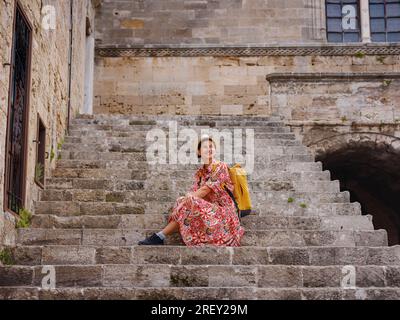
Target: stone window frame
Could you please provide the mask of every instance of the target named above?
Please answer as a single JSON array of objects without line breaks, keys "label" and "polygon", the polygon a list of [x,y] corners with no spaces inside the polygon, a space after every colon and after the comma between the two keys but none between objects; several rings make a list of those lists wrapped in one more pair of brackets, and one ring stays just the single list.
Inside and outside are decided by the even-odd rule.
[{"label": "stone window frame", "polygon": [[[383,5],[384,13],[383,11],[383,16],[376,17],[371,15],[370,14],[371,33],[371,41],[376,42],[391,42],[388,39],[389,34],[400,34],[400,30],[396,31],[392,31],[388,30],[388,21],[392,19],[400,19],[400,12],[396,15],[388,15],[388,6],[391,5],[396,4],[400,6],[400,1],[396,0],[381,0],[384,2],[382,3],[369,1],[369,8],[371,11],[371,6],[377,5],[375,6]],[[377,20],[381,20],[383,19],[384,21],[384,31],[382,32],[373,30],[372,21]],[[385,41],[376,40],[372,40],[374,38],[374,34],[378,35],[376,34],[384,35],[385,39]],[[400,42],[400,39],[399,41],[396,42]]]},{"label": "stone window frame", "polygon": [[[379,43],[383,44],[389,42],[373,42],[372,40],[371,33],[370,0],[358,0],[359,4],[360,25],[361,31],[361,38],[359,42],[341,42],[336,44],[363,43]],[[334,42],[328,42],[327,18],[326,9],[326,0],[322,0],[323,4],[321,8],[323,12],[323,16],[325,21],[325,27],[322,27],[321,30],[325,29],[325,41],[328,43],[336,43]],[[397,42],[390,42],[393,43],[399,43]]]},{"label": "stone window frame", "polygon": [[[362,38],[361,32],[361,17],[360,0],[325,0],[325,11],[326,33],[326,38],[327,42],[332,43],[357,43],[361,42]],[[335,20],[342,20],[342,12],[340,12],[340,16],[332,16],[328,17],[329,12],[328,11],[328,5],[335,6],[340,6],[341,8],[346,5],[356,5],[357,7],[356,14],[355,19],[356,17],[356,29],[348,31],[341,29],[340,31],[336,30],[329,30],[329,22]],[[344,39],[345,35],[349,35],[350,34],[357,34],[357,40],[353,41],[345,41]],[[330,33],[332,35],[336,34],[341,36],[341,41],[329,41],[329,37]]]}]

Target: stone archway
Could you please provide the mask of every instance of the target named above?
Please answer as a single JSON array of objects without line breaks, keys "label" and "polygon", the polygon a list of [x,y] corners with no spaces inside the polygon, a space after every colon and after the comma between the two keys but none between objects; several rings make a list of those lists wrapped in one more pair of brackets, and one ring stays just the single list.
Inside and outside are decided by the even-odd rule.
[{"label": "stone archway", "polygon": [[324,170],[330,170],[332,180],[339,180],[342,192],[347,189],[350,193],[352,202],[357,201],[361,204],[363,214],[372,214],[375,229],[386,229],[388,233],[389,245],[400,244],[400,138],[389,134],[370,132],[352,132],[350,133],[339,133],[328,135],[317,141],[307,144],[313,149],[317,161],[322,161]]}]

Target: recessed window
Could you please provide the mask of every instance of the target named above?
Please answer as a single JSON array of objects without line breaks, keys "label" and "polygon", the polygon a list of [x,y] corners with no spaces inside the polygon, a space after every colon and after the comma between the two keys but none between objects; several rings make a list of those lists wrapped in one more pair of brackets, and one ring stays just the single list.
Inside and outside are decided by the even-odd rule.
[{"label": "recessed window", "polygon": [[360,42],[361,38],[360,26],[359,1],[355,0],[327,0],[326,3],[327,38],[329,42],[335,42],[339,43],[346,42]]},{"label": "recessed window", "polygon": [[43,188],[44,186],[45,174],[46,142],[46,129],[42,121],[38,115],[37,139],[35,141],[37,145],[36,152],[35,178],[35,182],[40,186]]},{"label": "recessed window", "polygon": [[370,0],[369,3],[370,18],[371,38],[372,42],[400,42],[400,0]]}]

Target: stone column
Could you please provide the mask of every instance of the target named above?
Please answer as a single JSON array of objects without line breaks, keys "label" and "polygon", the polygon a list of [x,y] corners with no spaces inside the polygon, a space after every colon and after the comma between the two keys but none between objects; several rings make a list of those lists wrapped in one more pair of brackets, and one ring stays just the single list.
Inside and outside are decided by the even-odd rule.
[{"label": "stone column", "polygon": [[361,33],[362,41],[363,43],[367,43],[371,42],[370,22],[369,5],[369,0],[360,0],[360,4],[361,24]]},{"label": "stone column", "polygon": [[323,0],[307,0],[307,7],[310,8],[311,12],[311,16],[312,30],[311,39],[316,40],[321,40],[326,41],[326,33],[325,6],[325,1]]},{"label": "stone column", "polygon": [[94,57],[95,41],[93,32],[87,36],[86,40],[85,65],[85,79],[84,90],[85,94],[84,101],[84,107],[83,114],[93,114],[93,88],[94,66]]}]

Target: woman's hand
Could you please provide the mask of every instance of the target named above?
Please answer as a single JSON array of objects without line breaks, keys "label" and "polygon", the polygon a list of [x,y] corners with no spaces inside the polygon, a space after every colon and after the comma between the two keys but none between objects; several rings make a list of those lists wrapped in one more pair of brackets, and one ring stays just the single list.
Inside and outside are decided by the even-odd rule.
[{"label": "woman's hand", "polygon": [[204,186],[200,188],[195,192],[191,192],[187,193],[187,196],[192,197],[196,197],[203,198],[212,190],[209,187],[205,186]]}]

